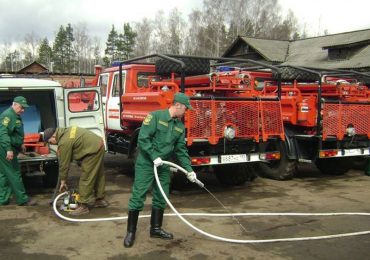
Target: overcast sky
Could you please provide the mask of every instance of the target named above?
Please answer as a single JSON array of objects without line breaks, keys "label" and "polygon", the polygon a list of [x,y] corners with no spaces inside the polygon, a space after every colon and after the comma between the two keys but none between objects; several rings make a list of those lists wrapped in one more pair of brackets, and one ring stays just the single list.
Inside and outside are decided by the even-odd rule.
[{"label": "overcast sky", "polygon": [[55,37],[55,35],[60,25],[86,23],[88,29],[91,36],[107,37],[113,23],[120,31],[124,22],[129,22],[140,21],[143,17],[154,18],[157,11],[162,9],[166,12],[176,7],[182,12],[184,16],[191,12],[192,9],[201,8],[202,0],[100,0],[4,0],[0,0],[0,44],[6,40],[11,42],[22,40],[26,34],[33,31],[40,37],[48,37],[49,40]]},{"label": "overcast sky", "polygon": [[294,13],[298,19],[299,23],[303,26],[305,23],[307,31],[310,35],[315,36],[320,32],[323,32],[326,28],[330,34],[365,29],[370,29],[370,0],[278,0],[285,11],[290,8]]},{"label": "overcast sky", "polygon": [[[122,27],[124,22],[140,21],[143,17],[154,18],[155,13],[160,9],[167,12],[177,6],[185,17],[194,9],[201,9],[202,0],[136,0],[132,1],[124,0],[30,0],[0,0],[0,44],[6,42],[21,41],[27,33],[33,32],[39,37],[48,37],[49,40],[53,39],[60,25],[86,23],[90,36],[99,36],[104,43],[113,23],[118,28]],[[292,9],[297,17],[300,24],[305,24],[308,34],[314,36],[326,29],[331,33],[336,33],[370,28],[370,0],[279,0],[283,10]]]}]

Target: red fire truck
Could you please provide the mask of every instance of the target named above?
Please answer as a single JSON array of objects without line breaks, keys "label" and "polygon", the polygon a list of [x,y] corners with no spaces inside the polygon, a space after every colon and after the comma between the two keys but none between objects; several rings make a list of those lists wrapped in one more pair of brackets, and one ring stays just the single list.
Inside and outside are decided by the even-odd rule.
[{"label": "red fire truck", "polygon": [[[367,82],[369,78],[368,74],[353,71],[335,70],[317,70],[293,66],[291,67],[281,67],[277,73],[273,72],[266,76],[261,84],[261,92],[268,95],[276,92],[281,87],[282,119],[284,123],[285,140],[280,143],[278,147],[269,147],[268,150],[279,150],[281,154],[280,161],[259,164],[259,171],[264,175],[274,179],[282,180],[292,178],[297,171],[297,162],[314,163],[320,171],[326,174],[339,175],[348,171],[355,162],[368,160],[370,145],[370,92],[368,88],[363,82]],[[277,79],[283,79],[279,87]]]},{"label": "red fire truck", "polygon": [[[213,66],[210,62],[247,62],[269,70],[278,71],[276,67],[267,65],[251,60],[240,59],[184,56],[172,56],[155,54],[120,62],[115,66],[105,69],[97,68],[97,85],[101,87],[103,94],[103,100],[107,141],[109,151],[126,154],[130,157],[135,157],[138,134],[143,120],[149,112],[169,107],[175,94],[180,91],[187,94],[194,109],[187,111],[184,120],[186,128],[186,141],[193,166],[213,170],[220,182],[226,184],[240,184],[254,178],[253,163],[280,160],[280,151],[265,148],[277,147],[285,139],[281,106],[279,95],[273,92],[261,92],[255,85],[255,78],[264,77],[266,73],[262,71],[253,73],[247,71],[237,70],[229,71],[227,67],[222,69]],[[154,59],[152,63],[143,63],[148,59]]]}]

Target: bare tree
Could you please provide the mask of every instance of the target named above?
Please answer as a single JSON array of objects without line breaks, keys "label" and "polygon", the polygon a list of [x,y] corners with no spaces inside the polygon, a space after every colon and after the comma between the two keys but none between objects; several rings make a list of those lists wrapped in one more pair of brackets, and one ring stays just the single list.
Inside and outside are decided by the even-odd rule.
[{"label": "bare tree", "polygon": [[94,66],[95,65],[102,64],[103,60],[102,59],[102,51],[100,38],[95,36],[92,41],[92,46],[90,58],[90,63],[92,60],[92,65],[90,65],[90,72],[93,72]]},{"label": "bare tree", "polygon": [[234,0],[231,5],[229,5],[225,12],[227,25],[228,23],[229,25],[229,37],[234,39],[238,36],[240,35],[244,35],[249,32],[251,28],[249,27],[251,23],[247,13],[247,11],[249,7],[251,1],[239,0]]},{"label": "bare tree", "polygon": [[297,20],[292,11],[290,9],[285,19],[280,23],[274,25],[270,34],[270,38],[275,39],[285,40],[296,39],[298,38],[297,25]]},{"label": "bare tree", "polygon": [[6,61],[6,59],[9,55],[11,51],[11,43],[7,41],[4,42],[4,43],[0,45],[0,70],[6,72],[11,71],[11,69],[8,65]]},{"label": "bare tree", "polygon": [[73,46],[75,51],[77,55],[77,72],[80,73],[84,73],[88,72],[89,68],[88,67],[88,62],[89,52],[91,48],[91,40],[89,34],[88,36],[88,32],[87,25],[84,23],[80,23],[76,25],[74,25],[74,30],[73,28],[74,34],[74,39]]},{"label": "bare tree", "polygon": [[202,20],[202,12],[198,10],[194,10],[189,14],[188,21],[189,21],[187,31],[187,37],[185,38],[184,45],[184,52],[189,55],[201,54],[201,48]]},{"label": "bare tree", "polygon": [[167,53],[169,49],[168,43],[169,43],[168,39],[169,37],[168,28],[167,30],[165,16],[163,10],[159,10],[156,14],[155,18],[153,22],[153,33],[152,44],[151,48],[153,52],[158,53]]},{"label": "bare tree", "polygon": [[222,0],[204,0],[203,3],[204,7],[203,8],[203,37],[202,41],[205,48],[204,53],[205,55],[220,56],[222,47],[222,43],[226,37],[226,32],[225,28],[226,16],[227,10],[232,3],[228,1]]},{"label": "bare tree", "polygon": [[183,20],[181,12],[176,8],[175,8],[170,12],[168,20],[169,35],[169,39],[168,48],[169,53],[178,54],[180,54],[183,48],[184,29],[185,25],[185,21]]},{"label": "bare tree", "polygon": [[41,41],[40,37],[38,37],[32,30],[32,32],[25,35],[23,43],[23,48],[22,53],[25,57],[26,59],[24,60],[28,63],[32,62],[37,59],[36,58],[37,54],[37,50],[39,46],[40,41]]},{"label": "bare tree", "polygon": [[134,29],[137,33],[136,41],[135,56],[144,56],[150,54],[151,51],[150,48],[151,41],[153,37],[152,31],[153,27],[152,21],[151,21],[147,18],[143,18],[141,22],[138,22],[134,24]]}]

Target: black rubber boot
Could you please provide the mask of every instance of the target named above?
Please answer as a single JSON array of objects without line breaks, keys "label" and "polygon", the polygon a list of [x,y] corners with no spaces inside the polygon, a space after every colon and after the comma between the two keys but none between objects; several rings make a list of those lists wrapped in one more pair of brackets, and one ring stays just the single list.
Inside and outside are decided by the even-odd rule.
[{"label": "black rubber boot", "polygon": [[163,216],[164,210],[160,209],[152,208],[151,219],[150,237],[156,238],[169,239],[167,240],[173,239],[173,234],[169,233],[165,231],[161,228],[163,220]]},{"label": "black rubber boot", "polygon": [[134,244],[135,238],[136,229],[138,220],[139,212],[138,210],[130,210],[128,213],[127,232],[126,236],[123,243],[126,248],[130,247]]}]

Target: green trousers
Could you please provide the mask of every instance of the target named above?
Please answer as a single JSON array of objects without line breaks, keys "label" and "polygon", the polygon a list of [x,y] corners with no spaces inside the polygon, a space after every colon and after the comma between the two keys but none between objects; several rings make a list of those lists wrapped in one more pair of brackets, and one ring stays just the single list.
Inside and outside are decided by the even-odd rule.
[{"label": "green trousers", "polygon": [[4,149],[0,147],[0,205],[7,205],[9,202],[12,194],[14,194],[16,198],[16,204],[20,205],[28,201],[28,196],[27,196],[20,171],[19,163],[15,152],[13,160],[9,161],[5,158],[7,153]]},{"label": "green trousers", "polygon": [[79,202],[83,203],[87,203],[92,202],[96,199],[103,199],[105,196],[105,185],[104,162],[104,157],[105,151],[103,146],[98,153],[87,156],[82,160],[81,165],[82,173],[80,177],[79,184],[79,190],[80,198]]},{"label": "green trousers", "polygon": [[[134,183],[132,189],[132,193],[129,201],[128,208],[130,210],[137,210],[142,211],[146,197],[147,192],[152,188],[152,207],[155,208],[164,210],[166,206],[166,202],[163,197],[157,185],[155,180],[153,166],[153,162],[144,159],[139,154],[137,161],[135,165],[135,178]],[[167,197],[169,196],[170,172],[169,168],[166,164],[157,168],[160,182]]]}]

